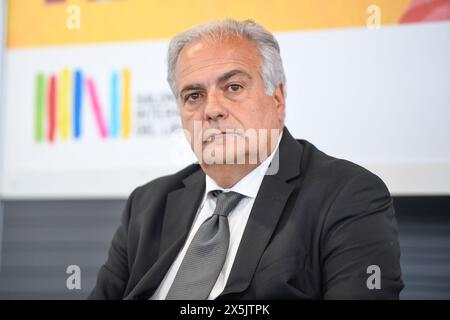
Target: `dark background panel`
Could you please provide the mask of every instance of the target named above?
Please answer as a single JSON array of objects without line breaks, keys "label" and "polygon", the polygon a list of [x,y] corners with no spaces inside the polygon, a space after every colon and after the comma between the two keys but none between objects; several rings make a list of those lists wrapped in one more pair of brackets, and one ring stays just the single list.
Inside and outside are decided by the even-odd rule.
[{"label": "dark background panel", "polygon": [[[125,205],[125,200],[74,200],[70,201],[5,201],[3,211],[3,234],[0,276],[0,299],[85,299],[94,285],[97,273],[101,265],[105,260],[111,239],[120,219],[121,213]],[[394,202],[396,210],[402,254],[401,260],[405,287],[401,295],[401,299],[450,299],[450,197],[395,197]],[[81,290],[66,289],[66,268],[70,265],[78,265],[81,270]]]}]

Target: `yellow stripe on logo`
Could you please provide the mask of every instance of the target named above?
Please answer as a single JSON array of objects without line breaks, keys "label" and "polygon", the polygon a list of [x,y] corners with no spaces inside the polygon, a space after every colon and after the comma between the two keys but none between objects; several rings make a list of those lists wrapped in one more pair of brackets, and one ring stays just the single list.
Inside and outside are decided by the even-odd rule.
[{"label": "yellow stripe on logo", "polygon": [[59,124],[60,136],[63,141],[66,141],[70,134],[69,131],[70,126],[69,123],[70,119],[69,110],[71,110],[71,105],[72,105],[70,100],[71,96],[70,90],[71,86],[71,72],[68,68],[64,68],[61,72],[59,76],[59,81],[60,85],[59,90],[59,113],[58,111],[59,119]]}]

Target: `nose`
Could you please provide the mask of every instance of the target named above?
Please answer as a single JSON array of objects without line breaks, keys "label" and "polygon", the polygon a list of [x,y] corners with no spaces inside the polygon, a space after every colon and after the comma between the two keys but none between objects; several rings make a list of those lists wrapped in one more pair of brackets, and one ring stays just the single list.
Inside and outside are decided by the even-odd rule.
[{"label": "nose", "polygon": [[218,93],[214,92],[210,92],[208,95],[207,102],[204,110],[205,120],[209,122],[216,122],[222,120],[223,120],[228,116],[228,112],[220,97]]}]

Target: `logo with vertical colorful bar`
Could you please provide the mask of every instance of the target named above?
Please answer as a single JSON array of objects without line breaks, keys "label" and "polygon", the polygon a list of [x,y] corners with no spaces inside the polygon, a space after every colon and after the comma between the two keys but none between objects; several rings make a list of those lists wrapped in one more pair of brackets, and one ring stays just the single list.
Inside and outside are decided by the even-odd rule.
[{"label": "logo with vertical colorful bar", "polygon": [[[40,143],[46,141],[53,143],[57,140],[66,141],[70,139],[79,139],[83,137],[84,120],[82,116],[84,112],[92,113],[99,136],[103,139],[111,138],[115,139],[120,138],[125,139],[129,138],[131,131],[131,102],[130,95],[131,75],[129,69],[124,69],[119,72],[112,72],[110,79],[110,97],[108,106],[102,104],[99,98],[97,86],[93,78],[86,74],[80,69],[72,70],[65,68],[58,74],[52,74],[47,77],[41,72],[36,75],[35,114],[35,127],[34,134],[36,142]],[[105,116],[106,107],[110,108],[108,120]],[[84,95],[88,97],[89,105],[84,105]]]}]

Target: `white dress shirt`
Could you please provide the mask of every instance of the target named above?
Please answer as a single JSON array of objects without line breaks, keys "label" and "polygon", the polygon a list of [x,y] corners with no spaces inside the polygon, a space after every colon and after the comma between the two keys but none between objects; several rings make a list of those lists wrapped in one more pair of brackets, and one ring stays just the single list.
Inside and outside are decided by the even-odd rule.
[{"label": "white dress shirt", "polygon": [[265,174],[276,151],[281,140],[282,133],[281,131],[277,146],[269,157],[232,187],[229,189],[225,189],[219,186],[212,178],[207,175],[205,177],[206,186],[204,196],[185,244],[157,289],[154,294],[150,299],[155,300],[161,300],[165,299],[172,284],[189,246],[200,225],[213,214],[215,207],[216,200],[209,192],[215,190],[221,190],[225,192],[232,191],[242,194],[244,197],[233,210],[229,213],[228,218],[230,233],[230,240],[227,255],[223,267],[213,288],[207,300],[212,300],[219,296],[224,289],[230,273],[247,222],[256,197]]}]

